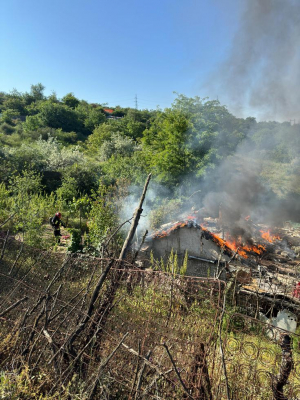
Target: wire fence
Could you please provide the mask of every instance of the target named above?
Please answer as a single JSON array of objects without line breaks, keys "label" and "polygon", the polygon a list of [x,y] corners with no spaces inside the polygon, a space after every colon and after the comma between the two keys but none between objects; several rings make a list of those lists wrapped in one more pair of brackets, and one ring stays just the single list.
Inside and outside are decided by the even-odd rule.
[{"label": "wire fence", "polygon": [[245,299],[237,305],[232,301],[228,283],[219,280],[182,276],[149,269],[137,269],[133,264],[112,258],[97,258],[83,255],[61,254],[34,250],[8,237],[3,237],[2,243],[0,279],[1,283],[0,310],[1,325],[0,332],[0,355],[1,371],[16,377],[26,366],[30,379],[37,385],[36,394],[55,398],[114,399],[272,399],[300,399],[300,337],[259,320],[257,316],[242,314],[246,310]]}]

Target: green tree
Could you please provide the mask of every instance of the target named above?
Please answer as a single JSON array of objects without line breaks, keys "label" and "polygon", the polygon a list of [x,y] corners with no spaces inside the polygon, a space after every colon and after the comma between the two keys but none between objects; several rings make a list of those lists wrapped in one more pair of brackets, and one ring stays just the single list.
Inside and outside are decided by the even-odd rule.
[{"label": "green tree", "polygon": [[114,189],[111,187],[108,188],[101,184],[98,189],[94,194],[92,199],[91,208],[89,215],[89,242],[93,247],[98,248],[105,239],[116,227],[118,221],[117,214],[115,208],[115,204],[113,201]]},{"label": "green tree", "polygon": [[38,116],[43,126],[46,126],[58,129],[59,128],[66,132],[70,132],[74,131],[76,132],[80,132],[84,131],[84,127],[82,122],[79,118],[78,114],[72,109],[65,105],[58,103],[54,103],[48,100],[41,103],[40,107],[40,111]]},{"label": "green tree", "polygon": [[25,109],[25,105],[26,105],[23,97],[22,94],[15,90],[8,94],[3,102],[2,107],[3,110],[13,110],[19,113],[17,114],[19,115],[25,115],[26,111]]},{"label": "green tree", "polygon": [[68,176],[64,178],[63,177],[62,184],[56,191],[60,208],[61,209],[68,207],[73,201],[73,200],[77,198],[79,194],[78,189],[77,180],[73,177]]},{"label": "green tree", "polygon": [[114,155],[108,160],[101,165],[103,173],[103,177],[111,184],[117,183],[120,181],[124,181],[128,184],[143,184],[145,178],[149,172],[145,163],[144,157],[140,151],[136,151],[130,156]]},{"label": "green tree", "polygon": [[116,128],[110,124],[109,123],[105,123],[101,125],[94,129],[93,133],[88,137],[86,144],[87,149],[88,153],[93,154],[97,154],[100,148],[105,141],[109,141],[114,133],[116,133]]},{"label": "green tree", "polygon": [[99,179],[102,173],[101,168],[98,163],[93,162],[89,161],[84,162],[85,160],[81,157],[80,162],[74,163],[68,167],[67,166],[63,172],[63,179],[71,180],[76,183],[76,189],[78,194],[82,195],[89,194],[93,191],[97,189],[99,183]]},{"label": "green tree", "polygon": [[191,130],[188,118],[180,111],[168,109],[164,112],[158,114],[151,127],[144,132],[144,136],[141,141],[143,149],[143,154],[148,165],[155,175],[157,180],[169,186],[173,186],[179,183],[184,175],[188,172],[192,156],[192,152],[187,146]]},{"label": "green tree", "polygon": [[80,102],[74,95],[73,93],[68,93],[62,98],[62,102],[67,106],[73,109],[75,109],[78,105]]},{"label": "green tree", "polygon": [[20,115],[19,111],[12,109],[7,109],[2,112],[1,121],[1,122],[5,122],[11,124],[13,124],[13,120],[15,119]]},{"label": "green tree", "polygon": [[33,99],[35,101],[44,100],[45,98],[44,94],[45,86],[44,86],[40,83],[35,84],[37,85],[31,85],[30,95]]},{"label": "green tree", "polygon": [[39,115],[31,115],[26,117],[26,121],[23,124],[23,128],[25,132],[33,132],[37,130],[42,127],[46,127],[45,126],[42,120]]},{"label": "green tree", "polygon": [[8,188],[12,197],[12,202],[11,211],[14,216],[13,222],[15,231],[21,231],[23,234],[24,240],[29,244],[39,247],[43,246],[42,236],[43,228],[42,224],[44,217],[44,210],[45,206],[44,199],[41,194],[42,189],[41,180],[41,176],[31,171],[25,171],[21,174],[19,174],[12,177],[9,182]]},{"label": "green tree", "polygon": [[100,147],[98,151],[98,155],[101,161],[105,161],[112,157],[112,155],[116,156],[120,155],[130,157],[135,151],[139,149],[139,148],[134,140],[126,136],[122,136],[121,134],[117,133],[112,133],[110,140],[105,140]]}]

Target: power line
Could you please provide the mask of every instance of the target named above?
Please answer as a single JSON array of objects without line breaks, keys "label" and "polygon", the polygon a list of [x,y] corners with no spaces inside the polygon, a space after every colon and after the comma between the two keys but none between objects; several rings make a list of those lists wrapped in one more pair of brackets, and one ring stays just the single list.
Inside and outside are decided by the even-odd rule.
[{"label": "power line", "polygon": [[138,107],[137,95],[137,93],[135,96],[135,108],[137,111]]}]

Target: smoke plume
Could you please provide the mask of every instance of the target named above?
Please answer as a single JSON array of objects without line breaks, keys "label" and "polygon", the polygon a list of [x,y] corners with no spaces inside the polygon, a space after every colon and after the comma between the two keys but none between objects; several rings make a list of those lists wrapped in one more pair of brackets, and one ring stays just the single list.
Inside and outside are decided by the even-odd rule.
[{"label": "smoke plume", "polygon": [[298,88],[300,84],[300,70],[299,66],[300,56],[299,40],[300,36],[300,0],[247,0],[241,20],[240,27],[234,39],[232,48],[228,58],[208,84],[210,93],[214,92],[220,96],[222,103],[226,103],[234,114],[244,116],[251,114],[260,119],[281,121],[285,120],[298,119],[300,114],[300,92]]}]

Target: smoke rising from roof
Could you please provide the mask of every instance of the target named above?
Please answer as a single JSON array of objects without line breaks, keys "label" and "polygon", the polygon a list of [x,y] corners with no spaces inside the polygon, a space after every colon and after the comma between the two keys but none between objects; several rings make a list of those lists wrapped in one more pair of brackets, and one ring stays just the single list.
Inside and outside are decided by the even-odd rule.
[{"label": "smoke rising from roof", "polygon": [[273,120],[283,120],[298,119],[300,114],[300,70],[299,66],[300,58],[300,48],[299,44],[300,32],[300,0],[247,0],[245,9],[241,19],[240,29],[236,34],[231,52],[228,58],[209,82],[210,90],[221,96],[223,103],[227,102],[232,112],[238,115],[245,116],[245,112],[254,114],[258,119]]}]

